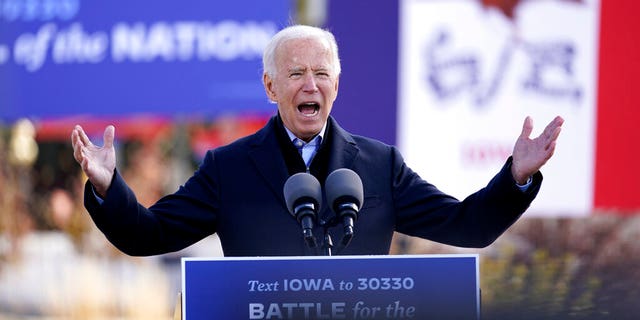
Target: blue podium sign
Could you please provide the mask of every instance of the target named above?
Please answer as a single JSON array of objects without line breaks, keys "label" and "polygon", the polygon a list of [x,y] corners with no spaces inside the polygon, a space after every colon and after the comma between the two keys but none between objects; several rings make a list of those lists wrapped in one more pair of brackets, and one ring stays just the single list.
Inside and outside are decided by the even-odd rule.
[{"label": "blue podium sign", "polygon": [[186,258],[182,259],[183,285],[182,306],[183,318],[188,320],[203,319],[460,319],[479,319],[480,308],[478,255],[410,255],[404,256],[285,257],[279,258],[228,258],[210,259]]}]

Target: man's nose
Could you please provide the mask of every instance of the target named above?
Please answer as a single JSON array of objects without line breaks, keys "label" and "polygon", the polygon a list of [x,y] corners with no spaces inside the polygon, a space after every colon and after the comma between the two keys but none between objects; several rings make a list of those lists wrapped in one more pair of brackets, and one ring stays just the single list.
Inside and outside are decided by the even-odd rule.
[{"label": "man's nose", "polygon": [[318,90],[317,84],[313,75],[311,74],[305,75],[303,87],[303,91],[308,92],[317,92]]}]

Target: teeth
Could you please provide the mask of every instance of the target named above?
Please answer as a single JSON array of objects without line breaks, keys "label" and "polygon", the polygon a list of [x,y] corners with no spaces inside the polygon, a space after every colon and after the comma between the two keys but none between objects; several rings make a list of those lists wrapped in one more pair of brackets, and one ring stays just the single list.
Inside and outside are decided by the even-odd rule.
[{"label": "teeth", "polygon": [[[306,117],[312,117],[318,114],[319,110],[319,104],[314,102],[308,102],[300,104],[298,108],[302,115]],[[313,109],[308,108],[313,106]]]}]

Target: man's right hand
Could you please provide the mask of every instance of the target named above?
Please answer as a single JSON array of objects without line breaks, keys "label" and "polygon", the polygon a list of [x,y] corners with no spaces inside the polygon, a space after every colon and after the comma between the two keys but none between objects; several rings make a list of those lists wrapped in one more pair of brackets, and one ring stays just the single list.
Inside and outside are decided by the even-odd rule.
[{"label": "man's right hand", "polygon": [[71,134],[71,140],[75,159],[79,164],[98,194],[104,198],[109,187],[113,176],[116,164],[115,150],[113,144],[115,132],[115,128],[111,125],[107,126],[104,132],[104,147],[95,146],[90,140],[82,128],[77,124]]}]

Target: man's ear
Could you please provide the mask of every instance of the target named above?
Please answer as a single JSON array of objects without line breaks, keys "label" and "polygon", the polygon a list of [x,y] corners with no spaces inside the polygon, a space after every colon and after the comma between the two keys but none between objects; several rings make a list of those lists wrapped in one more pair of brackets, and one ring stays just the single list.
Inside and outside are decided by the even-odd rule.
[{"label": "man's ear", "polygon": [[270,101],[275,102],[277,102],[277,98],[273,87],[273,81],[269,75],[265,72],[264,74],[263,72],[263,83],[265,90],[266,94]]}]

